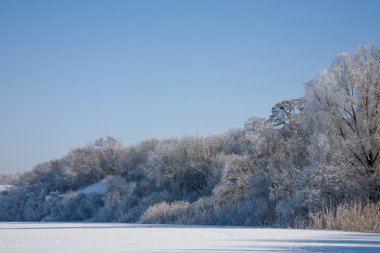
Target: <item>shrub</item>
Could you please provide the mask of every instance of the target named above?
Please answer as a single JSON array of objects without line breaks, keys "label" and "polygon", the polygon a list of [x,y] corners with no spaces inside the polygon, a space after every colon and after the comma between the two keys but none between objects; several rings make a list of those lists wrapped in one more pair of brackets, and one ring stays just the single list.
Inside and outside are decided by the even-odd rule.
[{"label": "shrub", "polygon": [[148,208],[163,201],[167,201],[171,199],[170,195],[167,191],[163,191],[161,192],[156,192],[146,196],[140,199],[136,205],[131,208],[121,217],[116,221],[119,222],[124,222],[133,223],[140,222],[140,219],[145,212],[146,212]]},{"label": "shrub", "polygon": [[189,203],[184,201],[178,201],[171,203],[164,202],[159,203],[154,205],[148,208],[142,216],[140,220],[141,223],[166,224],[185,224],[187,219]]},{"label": "shrub", "polygon": [[338,205],[336,209],[326,208],[323,212],[311,213],[310,216],[312,223],[311,228],[316,229],[341,230],[349,231],[368,232],[373,232],[380,233],[380,202],[376,203],[362,203],[345,203]]}]

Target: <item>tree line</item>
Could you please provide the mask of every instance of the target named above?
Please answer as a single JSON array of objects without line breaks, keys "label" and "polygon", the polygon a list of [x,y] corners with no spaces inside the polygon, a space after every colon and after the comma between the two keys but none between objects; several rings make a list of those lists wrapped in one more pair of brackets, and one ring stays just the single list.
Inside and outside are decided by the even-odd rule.
[{"label": "tree line", "polygon": [[[274,105],[269,118],[250,117],[245,123],[243,128],[228,131],[224,134],[205,137],[197,135],[161,140],[152,139],[125,147],[115,138],[108,136],[97,140],[93,143],[73,150],[62,158],[38,164],[35,168],[12,179],[13,187],[0,193],[0,221],[83,221],[239,225],[294,227],[309,227],[316,223],[317,214],[330,213],[345,205],[374,205],[377,213],[373,223],[379,224],[380,172],[380,49],[373,45],[360,46],[355,53],[341,53],[333,62],[331,66],[306,83],[306,93],[304,97],[280,102]],[[105,192],[82,193],[78,190],[105,179],[108,186]]]}]

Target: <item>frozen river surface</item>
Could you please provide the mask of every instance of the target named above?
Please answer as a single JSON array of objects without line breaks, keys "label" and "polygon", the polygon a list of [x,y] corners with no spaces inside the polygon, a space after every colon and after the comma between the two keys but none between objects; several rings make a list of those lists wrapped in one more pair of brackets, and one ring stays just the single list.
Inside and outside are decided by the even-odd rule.
[{"label": "frozen river surface", "polygon": [[189,253],[193,252],[208,253],[271,252],[357,252],[380,253],[380,234],[353,233],[336,231],[321,231],[236,227],[185,226],[117,224],[93,223],[0,223],[0,253],[73,253],[77,252],[96,253],[116,252],[125,253],[144,252]]}]

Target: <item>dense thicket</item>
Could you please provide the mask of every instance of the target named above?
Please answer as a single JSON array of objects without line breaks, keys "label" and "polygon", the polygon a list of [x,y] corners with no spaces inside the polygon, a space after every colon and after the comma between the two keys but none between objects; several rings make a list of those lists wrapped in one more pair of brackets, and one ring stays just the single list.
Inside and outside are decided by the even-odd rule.
[{"label": "dense thicket", "polygon": [[[39,164],[31,171],[23,174],[13,181],[13,187],[0,193],[0,220],[23,221],[102,221],[125,222],[202,224],[299,226],[313,223],[318,212],[334,209],[352,202],[379,203],[380,196],[380,49],[372,45],[360,47],[357,52],[351,54],[343,53],[335,60],[330,68],[323,71],[306,85],[306,94],[304,98],[283,101],[275,105],[268,119],[253,117],[246,121],[243,128],[230,131],[222,135],[206,137],[198,136],[188,136],[160,141],[153,139],[131,146],[125,147],[112,137],[101,138],[92,144],[74,150],[60,159]],[[100,182],[107,184],[104,191],[82,189]]]}]

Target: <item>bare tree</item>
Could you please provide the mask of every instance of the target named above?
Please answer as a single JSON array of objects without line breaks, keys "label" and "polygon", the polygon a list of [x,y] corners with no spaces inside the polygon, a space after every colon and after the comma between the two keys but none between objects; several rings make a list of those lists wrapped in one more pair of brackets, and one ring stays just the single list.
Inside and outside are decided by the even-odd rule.
[{"label": "bare tree", "polygon": [[330,154],[325,156],[330,162],[341,163],[341,167],[347,166],[355,169],[356,173],[352,174],[369,179],[374,182],[373,186],[378,195],[380,183],[375,180],[379,177],[380,163],[380,60],[380,49],[372,45],[358,47],[358,51],[353,54],[343,53],[337,58],[329,69],[323,71],[314,79],[307,83],[307,107],[309,124],[314,130],[314,136],[319,139],[314,147],[321,149],[329,150]]}]

